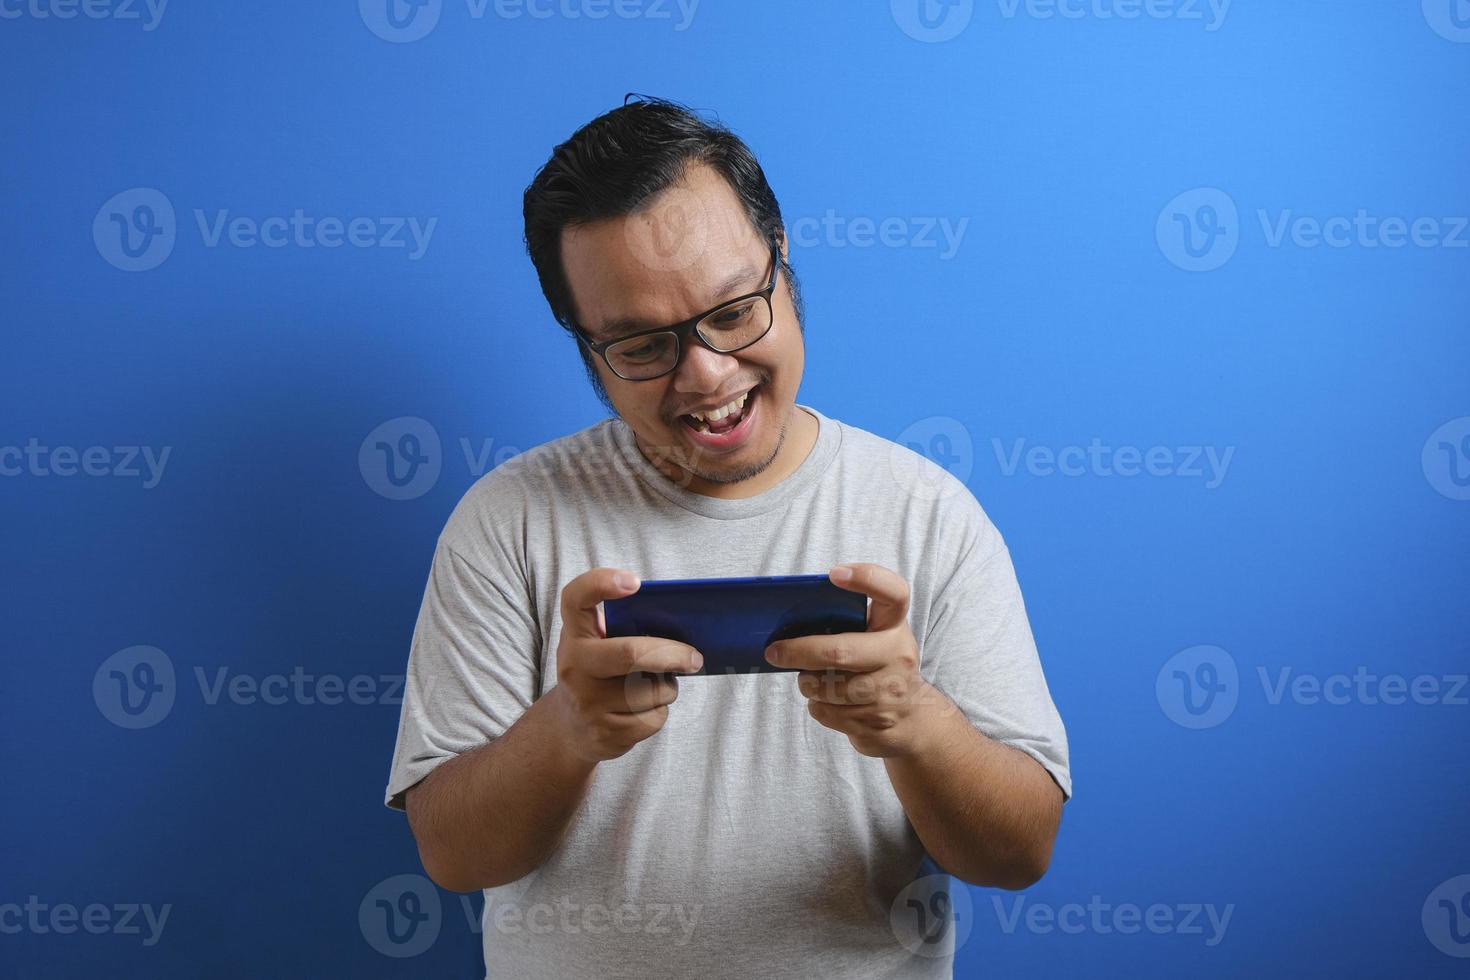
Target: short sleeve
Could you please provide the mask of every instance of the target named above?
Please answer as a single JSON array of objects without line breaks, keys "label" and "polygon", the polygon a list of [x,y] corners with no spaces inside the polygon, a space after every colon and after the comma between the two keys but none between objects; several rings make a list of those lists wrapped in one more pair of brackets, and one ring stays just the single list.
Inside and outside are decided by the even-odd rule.
[{"label": "short sleeve", "polygon": [[412,639],[397,737],[385,802],[391,808],[404,809],[404,793],[444,761],[488,743],[503,734],[534,702],[540,681],[539,650],[540,638],[525,582],[511,561],[473,564],[450,543],[448,533],[439,539]]},{"label": "short sleeve", "polygon": [[957,548],[946,552],[951,569],[936,569],[936,579],[942,583],[931,606],[921,658],[921,674],[958,706],[974,726],[985,735],[1028,754],[1048,771],[1068,799],[1072,792],[1066,732],[1047,685],[1008,548],[967,489],[953,498],[954,506],[944,519]]}]

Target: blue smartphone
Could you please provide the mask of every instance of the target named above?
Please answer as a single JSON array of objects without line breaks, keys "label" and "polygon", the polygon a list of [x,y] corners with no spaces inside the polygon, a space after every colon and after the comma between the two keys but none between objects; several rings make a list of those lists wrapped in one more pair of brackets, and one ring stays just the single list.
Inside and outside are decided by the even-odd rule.
[{"label": "blue smartphone", "polygon": [[635,594],[603,602],[607,637],[656,636],[688,644],[701,652],[705,662],[698,673],[677,676],[740,674],[793,670],[770,665],[763,653],[770,642],[798,636],[866,631],[867,595],[835,586],[826,574],[645,581]]}]

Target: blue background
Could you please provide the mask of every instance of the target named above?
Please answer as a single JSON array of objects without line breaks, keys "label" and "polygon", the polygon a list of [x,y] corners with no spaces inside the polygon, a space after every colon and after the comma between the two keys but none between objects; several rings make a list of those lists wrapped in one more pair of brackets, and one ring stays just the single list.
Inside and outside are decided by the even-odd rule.
[{"label": "blue background", "polygon": [[[382,806],[398,706],[208,702],[195,674],[372,676],[401,675],[436,533],[475,475],[459,443],[522,451],[602,418],[571,344],[551,320],[521,242],[521,191],[555,144],[635,90],[713,110],[757,151],[790,223],[805,217],[969,220],[957,252],[817,232],[792,248],[808,306],[804,404],[894,440],[916,425],[950,426],[969,485],[1009,541],[1053,694],[1068,727],[1076,782],[1048,876],[1023,894],[1029,904],[1234,905],[1225,936],[1002,928],[1017,895],[973,888],[974,929],[956,958],[956,976],[1462,975],[1467,962],[1438,951],[1420,917],[1431,890],[1470,869],[1465,705],[1273,702],[1258,673],[1464,675],[1470,656],[1470,501],[1454,498],[1470,446],[1420,454],[1441,424],[1470,416],[1470,248],[1461,247],[1274,246],[1258,215],[1448,217],[1470,215],[1470,46],[1437,32],[1417,2],[1236,2],[1213,31],[1208,6],[1157,17],[1045,16],[987,0],[954,38],[927,41],[908,4],[701,2],[686,30],[671,16],[509,18],[447,0],[431,32],[407,44],[382,39],[354,3],[171,3],[153,31],[141,20],[42,17],[4,0],[0,52],[3,91],[0,445],[172,447],[163,478],[97,477],[21,465],[0,479],[5,542],[4,826],[0,902],[172,904],[160,942],[114,934],[0,933],[0,976],[479,976],[479,941],[446,891],[439,939],[413,959],[382,955],[359,927],[358,907],[380,881],[421,870],[404,818]],[[291,216],[438,219],[427,249],[208,246],[193,215]],[[1026,447],[1117,446],[1234,448],[1226,477],[1066,475],[1004,459],[1021,438]],[[163,650],[177,677],[167,717],[136,731],[114,724],[92,683],[110,655],[139,644]],[[177,212],[174,249],[151,271],[125,272],[92,224],[114,194],[155,188]],[[422,417],[441,439],[439,479],[413,500],[385,498],[358,450],[377,425]],[[1199,645],[1219,646],[1237,667],[1232,713],[1209,728],[1184,727],[1169,658]],[[1218,188],[1238,209],[1232,254],[1214,271],[1186,271],[1165,230],[1210,216],[1169,202],[1194,188]]]}]

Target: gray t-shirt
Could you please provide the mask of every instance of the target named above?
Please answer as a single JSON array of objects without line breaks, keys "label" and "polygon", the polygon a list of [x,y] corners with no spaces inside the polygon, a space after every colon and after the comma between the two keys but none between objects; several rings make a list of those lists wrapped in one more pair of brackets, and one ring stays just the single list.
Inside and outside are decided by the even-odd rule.
[{"label": "gray t-shirt", "polygon": [[[1066,734],[1046,685],[1007,547],[966,486],[926,457],[803,405],[820,422],[816,444],[798,469],[780,484],[751,498],[723,500],[694,493],[668,479],[641,455],[626,424],[614,417],[518,455],[479,479],[458,504],[439,539],[413,640],[386,802],[401,809],[403,793],[446,760],[496,739],[555,683],[561,589],[592,567],[626,567],[646,580],[823,573],[844,562],[876,562],[904,576],[911,588],[909,622],[921,652],[921,675],[956,703],[979,730],[1034,757],[1071,796]],[[488,978],[543,978],[951,977],[953,929],[936,949],[911,952],[913,933],[891,923],[890,912],[908,903],[925,854],[879,758],[860,755],[843,735],[815,722],[791,672],[683,678],[663,730],[598,768],[562,844],[538,869],[512,884],[486,890],[482,934]]]}]

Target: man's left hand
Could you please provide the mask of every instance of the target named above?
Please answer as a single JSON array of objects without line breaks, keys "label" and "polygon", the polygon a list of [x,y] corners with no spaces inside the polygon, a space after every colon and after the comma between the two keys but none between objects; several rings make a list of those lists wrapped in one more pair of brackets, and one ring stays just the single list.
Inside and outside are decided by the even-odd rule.
[{"label": "man's left hand", "polygon": [[775,666],[798,669],[798,689],[808,700],[809,714],[825,727],[844,733],[859,753],[877,758],[918,754],[938,727],[933,723],[954,704],[920,676],[918,647],[907,620],[910,591],[908,583],[898,573],[870,562],[835,566],[829,574],[834,585],[869,596],[867,631],[797,637],[773,643],[766,648],[766,659]]}]

